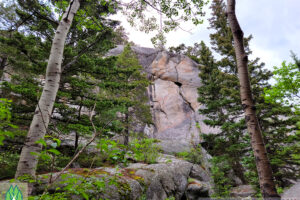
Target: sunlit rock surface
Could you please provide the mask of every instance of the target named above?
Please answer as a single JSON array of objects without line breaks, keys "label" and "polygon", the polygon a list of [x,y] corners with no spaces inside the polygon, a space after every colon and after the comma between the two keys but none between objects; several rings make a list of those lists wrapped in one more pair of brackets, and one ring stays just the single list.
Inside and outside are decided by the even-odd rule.
[{"label": "sunlit rock surface", "polygon": [[[132,47],[138,57],[140,62],[152,83],[152,85],[148,87],[149,102],[151,106],[152,115],[154,123],[154,127],[144,127],[144,132],[150,137],[156,138],[161,140],[161,145],[165,152],[178,152],[186,150],[190,147],[192,143],[199,143],[201,139],[199,136],[200,133],[208,133],[216,131],[203,123],[203,116],[199,115],[198,110],[201,105],[197,102],[198,94],[196,89],[202,85],[198,75],[199,73],[198,64],[186,56],[182,55],[174,54],[164,51],[160,51],[150,48],[136,47]],[[118,46],[109,52],[107,56],[120,54],[123,50],[124,46]]]}]

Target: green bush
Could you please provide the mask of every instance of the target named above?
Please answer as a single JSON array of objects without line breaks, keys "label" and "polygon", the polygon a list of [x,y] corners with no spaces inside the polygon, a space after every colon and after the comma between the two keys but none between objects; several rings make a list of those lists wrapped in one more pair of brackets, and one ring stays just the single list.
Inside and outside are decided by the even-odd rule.
[{"label": "green bush", "polygon": [[106,161],[105,162],[106,157],[101,155],[100,153],[82,153],[75,162],[77,162],[80,166],[80,167],[84,168],[88,168],[92,166],[93,168],[100,167],[104,166]]},{"label": "green bush", "polygon": [[6,152],[0,152],[0,164],[1,168],[0,173],[0,180],[2,179],[13,178],[15,174],[20,155],[16,153]]},{"label": "green bush", "polygon": [[13,137],[14,135],[12,131],[12,130],[17,128],[18,127],[12,124],[11,123],[11,111],[10,113],[11,103],[13,101],[2,98],[0,98],[0,145],[3,145],[3,140],[7,137]]},{"label": "green bush", "polygon": [[159,158],[160,153],[160,149],[158,145],[156,144],[157,140],[149,138],[145,138],[147,139],[140,139],[142,140],[135,139],[129,143],[129,153],[131,153],[133,157],[136,161],[150,163],[150,164],[158,162],[157,161],[158,156]]},{"label": "green bush", "polygon": [[[116,175],[109,177],[110,176],[101,177],[89,176],[88,178],[83,176],[79,176],[75,174],[63,174],[61,177],[62,181],[60,181],[60,185],[63,185],[63,187],[57,187],[54,193],[47,192],[42,194],[37,194],[37,196],[30,196],[28,200],[56,200],[79,199],[83,199],[87,200],[92,199],[102,199],[101,195],[108,192],[112,185],[116,186],[118,188],[118,192],[122,199],[129,199],[130,189],[129,185],[119,181],[119,179]],[[115,192],[117,191],[112,191]]]},{"label": "green bush", "polygon": [[198,145],[196,146],[189,151],[187,151],[176,153],[176,156],[184,159],[185,160],[195,164],[201,164],[202,162],[202,154],[201,147],[202,146]]},{"label": "green bush", "polygon": [[126,153],[125,146],[116,142],[116,141],[111,140],[107,139],[100,139],[97,147],[100,151],[99,155],[102,161],[105,162],[112,163],[110,164],[125,163],[125,164],[128,162],[126,156],[125,157]]},{"label": "green bush", "polygon": [[214,195],[213,193],[212,197],[217,197],[215,198],[222,197],[220,198],[229,197],[230,193],[230,189],[232,188],[233,184],[232,180],[229,178],[228,178],[227,174],[230,171],[231,167],[227,161],[229,159],[224,156],[216,156],[211,159],[211,164],[212,164],[211,168],[211,172],[214,183]]}]

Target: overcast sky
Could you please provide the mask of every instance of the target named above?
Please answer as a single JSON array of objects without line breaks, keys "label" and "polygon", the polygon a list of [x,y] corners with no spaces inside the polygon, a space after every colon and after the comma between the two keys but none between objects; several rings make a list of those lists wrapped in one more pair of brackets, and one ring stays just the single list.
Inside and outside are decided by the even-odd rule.
[{"label": "overcast sky", "polygon": [[[254,56],[261,58],[261,61],[265,62],[267,68],[272,69],[274,65],[279,66],[283,60],[291,61],[290,56],[290,50],[294,51],[300,58],[300,0],[238,0],[236,10],[238,19],[243,30],[246,36],[251,34],[253,35],[253,39],[250,44]],[[213,30],[207,30],[208,22],[206,19],[203,25],[198,26],[192,30],[193,34],[188,33],[181,30],[180,29],[167,35],[167,46],[176,46],[182,43],[189,45],[193,45],[193,43],[203,40],[209,45],[209,32]],[[151,36],[141,32],[136,31],[128,25],[124,24],[124,26],[129,34],[130,39],[141,46],[148,47],[153,47],[150,40]],[[188,30],[192,27],[188,25],[181,25]],[[210,11],[207,7],[207,18],[210,16]]]}]

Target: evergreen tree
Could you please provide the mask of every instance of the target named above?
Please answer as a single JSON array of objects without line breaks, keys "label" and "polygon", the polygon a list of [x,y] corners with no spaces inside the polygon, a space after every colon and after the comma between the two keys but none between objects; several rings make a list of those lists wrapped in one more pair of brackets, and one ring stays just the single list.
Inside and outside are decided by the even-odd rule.
[{"label": "evergreen tree", "polygon": [[[250,140],[245,123],[239,88],[239,81],[237,77],[236,58],[233,43],[233,37],[227,21],[226,12],[226,7],[223,1],[217,0],[212,1],[212,17],[210,20],[211,29],[217,30],[210,35],[213,50],[222,57],[218,60],[214,59],[213,54],[203,42],[194,45],[194,47],[188,47],[181,45],[176,48],[171,48],[172,52],[182,53],[187,55],[200,64],[200,76],[202,81],[202,85],[199,89],[199,102],[204,105],[199,111],[208,118],[204,122],[213,127],[218,127],[220,131],[216,134],[211,134],[205,135],[205,142],[203,143],[213,157],[213,173],[216,183],[216,191],[219,196],[224,196],[229,195],[228,189],[238,183],[232,179],[232,172],[245,184],[250,183],[258,187],[258,178],[253,154],[251,149]],[[269,103],[264,101],[264,88],[270,88],[268,81],[272,76],[271,72],[263,68],[264,64],[259,62],[259,58],[249,61],[249,71],[254,100],[256,104],[256,111],[262,130],[267,150],[276,181],[277,187],[284,187],[288,185],[288,180],[292,179],[296,180],[299,175],[299,161],[296,156],[299,152],[299,143],[300,139],[299,134],[295,133],[297,119],[297,115],[288,107],[279,103]],[[247,55],[252,54],[248,44],[252,37],[250,36],[243,39]],[[223,176],[222,181],[220,176]]]},{"label": "evergreen tree", "polygon": [[123,52],[117,58],[115,66],[109,72],[115,74],[114,76],[106,76],[101,79],[100,88],[104,90],[108,90],[107,96],[118,103],[116,106],[122,115],[121,132],[124,137],[124,144],[128,146],[130,131],[134,132],[133,127],[138,124],[143,126],[143,125],[152,123],[152,119],[149,106],[146,88],[150,83],[146,77],[145,73],[142,73],[142,67],[139,62],[135,54],[131,49],[130,45],[128,43],[125,47]]},{"label": "evergreen tree", "polygon": [[[210,118],[205,122],[212,126],[217,126],[221,127],[221,134],[214,135],[209,136],[208,142],[215,141],[216,143],[212,143],[211,147],[227,147],[225,148],[214,148],[216,151],[223,152],[233,151],[230,154],[226,153],[230,158],[233,154],[239,156],[238,162],[243,165],[242,169],[247,172],[246,175],[252,175],[245,178],[247,182],[255,181],[257,185],[256,171],[253,168],[253,159],[248,159],[252,153],[248,153],[250,149],[249,138],[246,133],[246,129],[240,97],[239,90],[239,82],[237,78],[236,61],[233,44],[233,37],[227,22],[225,6],[223,1],[216,0],[212,2],[213,15],[210,21],[211,28],[217,31],[210,35],[211,39],[212,48],[223,57],[217,63],[219,70],[224,73],[220,78],[218,93],[215,93],[214,100],[207,99],[203,94],[205,89],[199,89],[199,101],[205,105],[205,108],[200,110],[201,113],[205,114]],[[264,64],[259,62],[258,58],[249,61],[249,70],[254,100],[256,104],[258,117],[264,136],[267,149],[278,186],[283,186],[288,177],[292,178],[287,168],[289,167],[288,160],[293,160],[293,165],[298,162],[288,154],[282,157],[283,149],[286,150],[292,148],[294,153],[300,152],[296,144],[300,137],[292,134],[295,129],[296,117],[288,107],[280,104],[270,104],[265,102],[263,96],[263,89],[269,86],[268,80],[271,78],[272,73],[263,68]],[[251,36],[243,39],[247,56],[251,54],[249,47]],[[296,168],[292,172],[297,176],[299,175]],[[217,141],[222,134],[225,140]],[[280,154],[282,158],[280,164],[278,160]],[[206,73],[201,71],[202,76]],[[282,174],[288,175],[283,178]],[[243,178],[238,174],[241,179],[243,182]],[[235,167],[231,165],[234,171]],[[279,150],[276,153],[275,149]],[[241,162],[242,158],[245,161]]]}]

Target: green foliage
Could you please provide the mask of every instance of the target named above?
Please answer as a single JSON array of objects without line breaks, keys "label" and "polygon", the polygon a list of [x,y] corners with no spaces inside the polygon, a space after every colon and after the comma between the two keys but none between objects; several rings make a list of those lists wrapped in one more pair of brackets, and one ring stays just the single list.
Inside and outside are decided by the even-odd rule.
[{"label": "green foliage", "polygon": [[266,88],[264,89],[266,102],[279,102],[283,103],[287,105],[294,105],[294,108],[299,110],[300,100],[300,88],[300,67],[297,63],[297,60],[299,64],[299,62],[295,56],[295,63],[291,63],[287,64],[284,60],[281,67],[274,67],[275,69],[273,72],[274,76],[273,77],[276,81],[274,85],[270,88]]},{"label": "green foliage", "polygon": [[[76,15],[71,27],[64,51],[63,73],[57,99],[54,110],[55,116],[50,123],[49,132],[55,132],[56,134],[67,133],[71,131],[75,131],[78,137],[93,132],[87,114],[83,115],[74,107],[78,106],[83,109],[90,108],[100,99],[91,93],[97,87],[95,82],[90,80],[95,80],[95,76],[90,76],[97,70],[95,66],[95,59],[102,55],[109,49],[113,47],[113,43],[110,41],[113,36],[112,31],[116,25],[115,21],[103,19],[103,15],[107,15],[113,12],[110,8],[114,6],[108,2],[102,5],[100,1],[92,1],[81,4],[80,11]],[[11,83],[5,82],[3,89],[4,96],[10,97],[13,93],[12,118],[13,122],[24,127],[28,126],[31,120],[41,91],[42,81],[45,71],[52,41],[58,22],[57,16],[61,16],[69,3],[68,1],[62,1],[58,2],[54,1],[46,3],[42,1],[28,2],[15,1],[13,4],[17,17],[22,21],[22,28],[23,32],[16,30],[8,34],[5,31],[1,32],[0,40],[1,50],[1,55],[8,57],[8,63],[13,72]],[[1,6],[5,9],[5,3]],[[96,124],[100,126],[104,124]]]},{"label": "green foliage", "polygon": [[175,200],[175,197],[171,196],[173,197],[169,197],[164,200]]},{"label": "green foliage", "polygon": [[[37,167],[37,171],[39,172],[41,171],[43,172],[48,171],[52,172],[57,169],[56,165],[57,161],[57,158],[60,158],[59,160],[60,161],[64,160],[63,159],[63,157],[61,158],[60,157],[61,153],[56,149],[60,147],[61,141],[57,138],[50,136],[46,136],[45,139],[41,139],[35,142],[40,145],[43,146],[43,150],[40,153],[36,154],[38,156],[39,162]],[[33,154],[33,153],[34,152],[30,153]]]},{"label": "green foliage", "polygon": [[0,180],[14,177],[17,166],[18,161],[20,156],[18,153],[14,153],[7,151],[9,152],[0,152],[0,164],[1,168],[0,173]]},{"label": "green foliage", "polygon": [[125,136],[125,144],[128,140],[129,135],[133,132],[135,132],[131,126],[133,124],[139,124],[143,125],[152,123],[152,119],[150,110],[150,106],[148,104],[148,99],[146,93],[146,88],[150,83],[146,76],[142,71],[142,67],[139,62],[135,54],[131,49],[130,45],[126,45],[123,52],[117,58],[113,66],[114,67],[109,66],[105,69],[100,70],[107,70],[107,75],[100,78],[102,81],[98,85],[101,89],[106,98],[102,99],[103,102],[112,103],[109,106],[113,107],[115,111],[119,112],[119,117],[116,118],[115,123],[115,128],[113,131],[122,135]]},{"label": "green foliage", "polygon": [[276,190],[277,188],[277,193],[280,194],[282,194],[284,191],[285,190],[281,187],[277,187]]},{"label": "green foliage", "polygon": [[156,144],[154,143],[158,142],[154,139],[150,138],[146,138],[144,139],[140,139],[142,140],[135,139],[129,143],[129,154],[132,154],[133,157],[136,161],[143,162],[151,164],[156,163],[158,158],[160,154],[159,152],[160,150],[159,146]]},{"label": "green foliage", "polygon": [[166,45],[167,40],[165,36],[162,32],[159,32],[157,35],[152,38],[151,37],[151,41],[152,43],[155,48],[164,49],[165,43]]},{"label": "green foliage", "polygon": [[14,132],[13,134],[12,130],[17,128],[17,126],[13,125],[11,122],[11,113],[10,111],[11,101],[3,98],[0,98],[0,146],[3,145],[3,141],[5,138],[6,137],[12,137],[14,136]]},{"label": "green foliage", "polygon": [[[98,176],[96,177],[92,175],[87,177],[82,176],[70,173],[70,174],[62,174],[62,180],[60,183],[64,187],[57,187],[54,193],[46,193],[42,195],[38,196],[33,196],[29,197],[29,200],[53,200],[51,199],[62,200],[73,199],[75,196],[81,199],[89,200],[90,199],[100,199],[101,195],[105,192],[109,192],[108,190],[110,186],[114,185],[118,188],[123,187],[120,185],[125,184],[118,181],[117,175],[113,176],[106,176],[100,177]],[[125,190],[121,192],[126,192]]]},{"label": "green foliage", "polygon": [[201,164],[202,162],[202,149],[201,145],[196,145],[198,146],[194,146],[190,151],[187,151],[176,153],[176,156],[179,157],[183,158],[183,159],[195,164]]},{"label": "green foliage", "polygon": [[153,139],[135,139],[128,144],[130,145],[124,145],[117,142],[113,140],[103,138],[98,141],[97,145],[97,149],[99,149],[99,152],[93,153],[83,153],[77,160],[78,164],[82,167],[96,167],[110,165],[117,165],[121,164],[123,166],[127,166],[133,159],[135,162],[156,163],[158,156],[159,158],[159,154],[160,148],[155,144],[157,140]]},{"label": "green foliage", "polygon": [[[233,43],[233,37],[227,20],[226,11],[226,6],[224,1],[214,0],[211,5],[212,11],[212,16],[210,20],[210,28],[216,31],[210,35],[212,48],[216,53],[220,55],[220,59],[215,59],[211,50],[203,42],[197,43],[192,47],[187,47],[184,45],[170,49],[174,52],[182,53],[187,55],[200,64],[199,68],[202,85],[198,90],[199,96],[198,101],[203,105],[198,112],[206,116],[205,123],[215,129],[213,134],[203,135],[204,139],[203,145],[212,156],[216,159],[224,160],[226,157],[225,169],[218,165],[215,172],[221,173],[219,176],[226,180],[215,180],[221,194],[227,191],[227,185],[236,186],[234,182],[228,174],[227,170],[229,165],[234,174],[245,184],[254,184],[258,189],[258,178],[256,170],[255,161],[251,153],[250,138],[248,134],[243,116],[243,109],[240,102],[240,88],[237,73],[235,53]],[[259,58],[248,61],[251,85],[257,113],[263,134],[266,147],[276,181],[277,186],[283,187],[288,185],[288,178],[296,180],[299,175],[299,162],[293,155],[299,154],[299,143],[300,139],[296,125],[300,116],[288,106],[277,102],[266,102],[263,96],[264,92],[264,88],[270,88],[269,81],[272,76],[271,72],[263,68],[265,63],[259,63]],[[243,38],[247,56],[251,54],[249,43],[253,36]]]},{"label": "green foliage", "polygon": [[233,185],[234,184],[230,178],[228,178],[228,175],[231,169],[231,168],[230,164],[229,164],[226,156],[216,156],[218,157],[213,157],[211,161],[212,166],[211,168],[211,172],[214,183],[214,194],[211,196],[217,198],[222,197],[220,198],[229,197],[230,191]]},{"label": "green foliage", "polygon": [[[191,21],[194,25],[198,25],[203,23],[203,19],[202,19],[205,14],[203,10],[204,6],[208,4],[209,0],[194,0],[189,2],[180,0],[173,1],[167,0],[141,1],[138,0],[129,2],[128,4],[121,4],[121,8],[123,13],[127,15],[127,19],[131,25],[137,27],[142,31],[148,33],[152,31],[159,30],[158,34],[152,39],[155,46],[158,44],[161,47],[165,41],[163,34],[171,31],[176,29],[180,24],[180,22],[184,22]],[[157,43],[157,40],[160,41],[160,44]],[[157,16],[161,16],[160,17],[159,21]],[[153,11],[149,13],[149,9]]]},{"label": "green foliage", "polygon": [[125,146],[116,142],[112,140],[106,139],[100,139],[98,143],[97,147],[100,151],[99,153],[101,157],[103,160],[112,164],[122,163],[127,164],[127,159],[125,155],[126,154],[125,147]]}]

